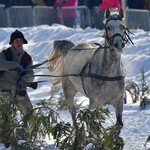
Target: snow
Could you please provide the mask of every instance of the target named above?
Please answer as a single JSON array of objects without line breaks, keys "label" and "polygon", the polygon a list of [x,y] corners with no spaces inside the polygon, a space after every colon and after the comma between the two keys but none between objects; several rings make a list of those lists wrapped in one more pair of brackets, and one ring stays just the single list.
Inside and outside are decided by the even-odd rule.
[{"label": "snow", "polygon": [[[95,29],[89,28],[89,27],[83,30],[80,28],[75,29],[66,27],[62,25],[54,24],[52,26],[44,25],[39,26],[18,28],[18,29],[22,31],[28,41],[28,45],[24,45],[24,49],[30,54],[31,54],[33,58],[34,64],[39,63],[47,59],[53,48],[53,41],[58,40],[67,39],[72,41],[77,44],[83,42],[102,43],[103,39],[102,37],[103,31]],[[125,143],[124,150],[143,150],[145,149],[144,145],[148,136],[150,136],[150,106],[146,107],[146,109],[140,110],[139,106],[139,102],[133,105],[128,99],[128,103],[124,105],[123,117],[123,121],[124,125],[121,131],[121,135],[123,138]],[[139,82],[141,69],[144,67],[145,73],[149,84],[150,86],[150,32],[146,32],[142,30],[138,29],[139,30],[129,30],[135,34],[130,36],[135,45],[127,44],[124,49],[122,56],[122,61],[124,65],[126,72],[126,79],[134,79],[138,84]],[[37,103],[40,99],[48,99],[50,96],[50,92],[51,78],[45,77],[36,77],[35,81],[47,80],[46,82],[40,83],[36,90],[28,89],[28,92],[33,104]],[[10,35],[16,28],[0,28],[0,49],[2,50],[8,47],[9,39]],[[65,120],[70,121],[70,116],[68,111],[60,111],[60,116]],[[75,97],[80,101],[84,101],[85,107],[88,101],[88,99],[79,94]],[[46,69],[35,69],[36,74],[49,74],[48,70]],[[110,108],[113,122],[115,122],[115,114],[114,110],[111,105]],[[2,143],[0,146],[0,150],[4,150]],[[51,149],[50,146],[47,150]]]}]

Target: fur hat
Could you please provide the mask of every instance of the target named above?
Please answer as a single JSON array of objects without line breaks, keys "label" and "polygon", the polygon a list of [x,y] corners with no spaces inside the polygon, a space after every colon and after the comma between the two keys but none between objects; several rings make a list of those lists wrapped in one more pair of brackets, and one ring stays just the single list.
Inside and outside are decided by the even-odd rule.
[{"label": "fur hat", "polygon": [[11,34],[10,39],[9,45],[10,44],[11,45],[14,39],[19,38],[23,40],[23,44],[27,44],[28,42],[24,37],[23,33],[20,31],[16,30]]}]

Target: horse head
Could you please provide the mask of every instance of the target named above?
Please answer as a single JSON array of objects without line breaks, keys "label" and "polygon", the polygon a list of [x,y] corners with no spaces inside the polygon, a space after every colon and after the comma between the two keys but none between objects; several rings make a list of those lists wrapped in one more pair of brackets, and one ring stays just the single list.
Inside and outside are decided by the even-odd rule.
[{"label": "horse head", "polygon": [[118,11],[114,11],[114,13],[112,10],[108,9],[105,12],[105,18],[104,22],[105,26],[105,37],[107,45],[109,45],[110,48],[114,50],[117,50],[117,52],[122,52],[122,50],[126,43],[128,42],[126,37],[126,33],[125,29],[126,30],[125,26],[123,22],[124,14],[122,9],[119,10],[119,13]]}]

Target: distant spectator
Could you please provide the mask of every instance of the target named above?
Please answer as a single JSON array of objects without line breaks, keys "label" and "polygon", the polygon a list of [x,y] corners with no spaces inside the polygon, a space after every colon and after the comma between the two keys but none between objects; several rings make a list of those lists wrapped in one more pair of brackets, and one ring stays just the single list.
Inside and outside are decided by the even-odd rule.
[{"label": "distant spectator", "polygon": [[[46,4],[42,1],[44,0],[32,0],[32,2],[36,5],[44,6]],[[24,0],[24,1],[25,1],[26,0]]]},{"label": "distant spectator", "polygon": [[0,0],[0,5],[5,5],[6,1],[7,0]]},{"label": "distant spectator", "polygon": [[[78,6],[85,6],[90,10],[90,14],[89,14],[88,15],[88,10],[86,9],[80,9],[80,11],[81,25],[79,25],[83,28],[88,27],[86,26],[90,26],[94,27],[97,21],[96,18],[97,20],[97,14],[95,14],[95,10],[98,9],[94,7],[98,7],[102,1],[103,0],[78,0]],[[90,17],[88,16],[90,15]]]},{"label": "distant spectator", "polygon": [[44,4],[47,6],[54,6],[56,0],[43,0]]},{"label": "distant spectator", "polygon": [[[87,6],[87,4],[89,0],[78,0],[78,6]],[[91,1],[92,0],[90,0],[90,1]]]},{"label": "distant spectator", "polygon": [[89,4],[87,4],[89,0],[78,0],[78,6],[87,6],[83,8],[82,9],[78,9],[80,17],[78,18],[80,18],[80,22],[79,23],[81,28],[83,28],[83,29],[90,25],[88,14],[88,9],[86,7],[89,7],[87,5]]},{"label": "distant spectator", "polygon": [[54,3],[54,8],[58,9],[58,13],[57,14],[59,19],[61,16],[61,11],[62,13],[62,14],[64,21],[64,25],[68,26],[69,27],[73,27],[75,23],[76,12],[76,8],[67,8],[62,11],[59,10],[64,7],[76,7],[77,5],[77,0],[56,0],[55,5]]},{"label": "distant spectator", "polygon": [[86,6],[90,9],[91,9],[96,6],[99,6],[101,4],[102,0],[78,0],[78,6]]},{"label": "distant spectator", "polygon": [[91,18],[94,19],[90,22],[92,22],[92,27],[95,27],[101,30],[104,28],[103,22],[104,10],[105,10],[109,8],[116,8],[120,9],[121,5],[120,4],[120,0],[101,0],[100,2],[99,0],[99,5],[98,7],[94,7],[91,11]]},{"label": "distant spectator", "polygon": [[99,6],[102,2],[102,0],[88,0],[87,5],[88,8],[91,9],[94,7]]},{"label": "distant spectator", "polygon": [[[128,0],[127,3],[128,8],[133,9],[144,9],[144,0]],[[150,1],[150,0],[147,0],[149,1]]]},{"label": "distant spectator", "polygon": [[144,9],[146,9],[150,11],[150,0],[143,0],[145,1],[144,5]]},{"label": "distant spectator", "polygon": [[68,6],[72,7],[76,7],[77,5],[77,0],[56,0],[55,5],[55,6],[64,7],[70,7]]},{"label": "distant spectator", "polygon": [[120,9],[121,5],[120,7],[120,0],[102,0],[102,2],[99,6],[101,10],[102,8],[104,10],[108,8],[116,8]]},{"label": "distant spectator", "polygon": [[5,0],[5,8],[12,6],[34,6],[34,3],[30,0]]},{"label": "distant spectator", "polygon": [[5,8],[12,6],[13,6],[17,5],[15,4],[19,2],[16,0],[5,0]]},{"label": "distant spectator", "polygon": [[90,10],[91,19],[91,23],[92,27],[96,27],[98,29],[103,29],[103,18],[102,20],[104,13],[103,15],[103,11],[99,11],[99,6],[102,2],[102,0],[92,0],[94,1],[89,0],[88,3],[88,7]]},{"label": "distant spectator", "polygon": [[20,0],[20,5],[25,6],[35,6],[35,4],[31,1],[33,0]]},{"label": "distant spectator", "polygon": [[54,6],[56,0],[32,0],[33,3],[40,6]]}]

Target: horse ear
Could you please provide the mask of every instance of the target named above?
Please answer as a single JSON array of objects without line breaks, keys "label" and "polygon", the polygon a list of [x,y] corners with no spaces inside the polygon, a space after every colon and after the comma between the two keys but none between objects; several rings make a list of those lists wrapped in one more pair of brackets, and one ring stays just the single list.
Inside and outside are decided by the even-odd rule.
[{"label": "horse ear", "polygon": [[110,15],[111,14],[110,9],[106,9],[105,14],[105,18],[108,18]]},{"label": "horse ear", "polygon": [[122,7],[119,11],[119,15],[123,20],[124,16],[124,13]]}]

